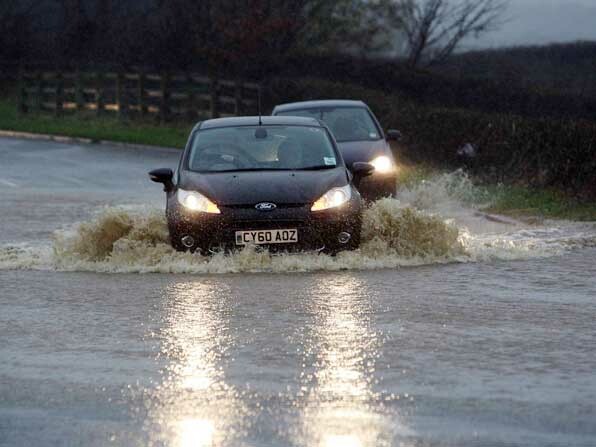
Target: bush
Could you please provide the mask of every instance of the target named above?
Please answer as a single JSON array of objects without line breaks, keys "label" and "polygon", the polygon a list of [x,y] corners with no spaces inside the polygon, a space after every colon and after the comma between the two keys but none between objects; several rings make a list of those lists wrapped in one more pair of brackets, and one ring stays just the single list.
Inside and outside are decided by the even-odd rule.
[{"label": "bush", "polygon": [[[475,174],[488,180],[539,187],[553,187],[584,197],[596,198],[596,123],[585,120],[565,118],[531,118],[512,115],[425,106],[413,102],[398,95],[388,95],[382,92],[354,85],[311,79],[296,80],[290,79],[277,79],[268,85],[268,107],[284,102],[314,99],[361,99],[370,106],[386,128],[398,128],[405,134],[405,140],[400,147],[401,154],[414,161],[454,167],[463,163]],[[467,143],[473,144],[477,150],[477,156],[466,161],[457,157],[457,149]]]},{"label": "bush", "polygon": [[[447,75],[448,68],[438,68],[434,71],[411,69],[398,61],[382,59],[364,59],[352,56],[335,54],[317,55],[300,54],[287,58],[283,65],[283,70],[272,74],[273,76],[292,77],[309,77],[328,80],[337,83],[360,85],[366,88],[382,91],[387,94],[397,94],[401,97],[427,106],[470,109],[493,113],[510,113],[532,117],[549,117],[592,118],[596,113],[596,97],[581,89],[572,90],[546,87],[539,82],[539,78],[523,79],[518,75],[503,76],[486,70],[487,76],[483,78],[471,76],[480,57],[493,54],[489,52],[481,52],[474,59],[469,55],[470,62],[456,75]],[[584,60],[589,60],[590,54],[596,55],[596,45],[591,45],[589,54],[584,56]],[[571,66],[566,69],[571,70],[569,77],[576,78],[575,67]],[[514,58],[522,63],[527,60],[521,56]],[[585,79],[590,79],[588,74],[584,74]],[[572,51],[571,46],[564,51]],[[545,77],[551,72],[541,74]]]}]

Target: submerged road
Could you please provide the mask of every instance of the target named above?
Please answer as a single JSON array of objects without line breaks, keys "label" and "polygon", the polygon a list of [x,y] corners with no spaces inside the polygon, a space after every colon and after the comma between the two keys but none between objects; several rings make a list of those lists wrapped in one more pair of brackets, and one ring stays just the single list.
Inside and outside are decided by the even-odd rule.
[{"label": "submerged road", "polygon": [[52,232],[89,219],[106,205],[163,207],[163,192],[145,176],[148,169],[175,165],[178,152],[129,149],[0,139],[0,446],[311,446],[334,447],[419,446],[596,446],[596,248],[587,246],[544,257],[387,269],[308,273],[160,274],[76,272],[38,266],[11,268],[14,247],[26,247],[29,253],[48,249]]}]

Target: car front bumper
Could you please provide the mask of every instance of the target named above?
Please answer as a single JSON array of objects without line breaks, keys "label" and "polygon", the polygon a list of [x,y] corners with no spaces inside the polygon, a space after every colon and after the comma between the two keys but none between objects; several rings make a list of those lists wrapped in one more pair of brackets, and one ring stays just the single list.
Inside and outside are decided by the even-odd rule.
[{"label": "car front bumper", "polygon": [[[206,252],[230,251],[243,248],[243,245],[237,245],[235,237],[237,231],[285,229],[298,229],[298,243],[261,245],[272,252],[319,251],[333,252],[354,247],[354,241],[359,241],[361,225],[361,199],[357,195],[341,208],[315,212],[310,211],[310,205],[294,206],[280,206],[272,211],[258,211],[252,206],[244,206],[232,207],[220,206],[221,214],[192,213],[180,205],[174,197],[169,200],[166,212],[172,245],[177,249]],[[347,243],[340,243],[339,238],[340,233],[348,233],[352,236]],[[193,241],[191,246],[185,245],[182,239],[189,235]]]}]

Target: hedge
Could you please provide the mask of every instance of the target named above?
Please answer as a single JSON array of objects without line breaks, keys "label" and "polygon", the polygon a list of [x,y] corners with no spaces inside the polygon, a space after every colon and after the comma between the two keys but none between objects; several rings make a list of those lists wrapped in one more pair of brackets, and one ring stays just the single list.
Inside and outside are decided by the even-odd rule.
[{"label": "hedge", "polygon": [[[284,102],[313,99],[361,99],[369,105],[386,128],[398,128],[405,136],[400,152],[412,160],[453,167],[464,164],[476,175],[488,180],[537,187],[550,187],[563,190],[583,198],[596,198],[596,122],[583,119],[559,118],[531,118],[516,115],[434,107],[417,104],[401,96],[354,85],[313,79],[278,79],[268,83],[268,106]],[[476,157],[465,160],[457,156],[457,149],[470,142],[476,149]]]}]

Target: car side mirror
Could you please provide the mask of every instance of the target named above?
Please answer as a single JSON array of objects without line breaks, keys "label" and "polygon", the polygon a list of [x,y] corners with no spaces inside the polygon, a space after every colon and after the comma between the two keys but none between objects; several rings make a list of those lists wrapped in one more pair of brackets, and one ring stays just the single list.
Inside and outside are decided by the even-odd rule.
[{"label": "car side mirror", "polygon": [[358,186],[361,180],[366,177],[372,175],[375,170],[374,166],[372,164],[364,162],[354,162],[351,167],[351,171],[353,176],[353,181],[356,186]]},{"label": "car side mirror", "polygon": [[173,173],[172,169],[166,168],[159,168],[161,169],[156,169],[149,172],[149,176],[152,181],[158,183],[162,183],[164,186],[164,191],[168,191],[172,190],[174,186],[173,183]]},{"label": "car side mirror", "polygon": [[388,141],[400,141],[403,137],[402,133],[398,130],[392,129],[388,130],[387,129],[386,136]]}]

